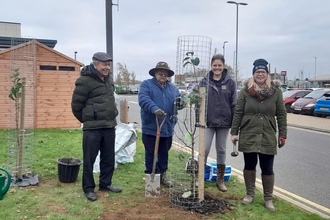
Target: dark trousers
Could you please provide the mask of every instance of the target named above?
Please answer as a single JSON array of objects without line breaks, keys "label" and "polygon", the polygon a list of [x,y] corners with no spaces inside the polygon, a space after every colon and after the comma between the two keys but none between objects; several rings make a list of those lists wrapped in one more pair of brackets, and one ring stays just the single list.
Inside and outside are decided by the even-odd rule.
[{"label": "dark trousers", "polygon": [[261,175],[273,175],[274,173],[273,171],[274,155],[269,155],[258,153],[244,153],[244,161],[245,165],[244,166],[244,170],[256,170],[256,166],[258,162],[258,157],[259,157],[261,172],[262,172]]},{"label": "dark trousers", "polygon": [[94,191],[95,187],[95,183],[93,173],[93,166],[99,151],[100,151],[100,167],[99,186],[107,186],[112,184],[112,178],[115,166],[115,128],[103,128],[105,129],[85,130],[83,132],[83,141],[82,145],[83,149],[83,171],[82,186],[84,193]]},{"label": "dark trousers", "polygon": [[[168,168],[168,151],[170,150],[172,143],[172,136],[170,137],[160,137],[159,143],[158,158],[156,166],[156,169],[155,173],[161,173],[165,172]],[[142,134],[142,141],[144,145],[145,149],[145,168],[146,166],[145,173],[151,174],[150,173],[152,172],[152,168],[154,157],[154,152],[155,146],[156,136]]]}]

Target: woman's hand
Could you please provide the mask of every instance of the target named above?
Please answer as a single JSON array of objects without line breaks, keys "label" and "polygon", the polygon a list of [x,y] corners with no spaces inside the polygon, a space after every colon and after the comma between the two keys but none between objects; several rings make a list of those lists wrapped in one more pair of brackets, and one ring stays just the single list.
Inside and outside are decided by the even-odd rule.
[{"label": "woman's hand", "polygon": [[231,138],[232,143],[235,144],[237,144],[235,143],[239,140],[238,135],[232,135]]}]

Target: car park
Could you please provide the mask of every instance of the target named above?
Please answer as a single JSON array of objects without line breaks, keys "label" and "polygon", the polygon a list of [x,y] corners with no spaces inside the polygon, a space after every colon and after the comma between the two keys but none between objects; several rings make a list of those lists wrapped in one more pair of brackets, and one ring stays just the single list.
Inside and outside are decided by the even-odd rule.
[{"label": "car park", "polygon": [[318,116],[327,117],[325,116],[330,116],[330,92],[325,94],[321,98],[317,100],[316,105],[315,103],[314,115]]},{"label": "car park", "polygon": [[303,114],[314,115],[314,110],[316,101],[320,98],[326,93],[330,93],[330,89],[319,89],[311,92],[304,97],[302,98],[300,98],[291,105],[291,112],[297,114]]},{"label": "car park", "polygon": [[291,107],[292,103],[301,98],[305,96],[311,92],[311,90],[288,90],[284,92],[283,93],[283,98],[285,107],[288,113],[291,112]]},{"label": "car park", "polygon": [[181,94],[185,95],[189,95],[191,91],[191,87],[183,86],[177,86],[178,89]]},{"label": "car park", "polygon": [[134,86],[129,86],[128,90],[127,91],[132,94],[138,94],[139,90],[139,86],[132,85]]}]

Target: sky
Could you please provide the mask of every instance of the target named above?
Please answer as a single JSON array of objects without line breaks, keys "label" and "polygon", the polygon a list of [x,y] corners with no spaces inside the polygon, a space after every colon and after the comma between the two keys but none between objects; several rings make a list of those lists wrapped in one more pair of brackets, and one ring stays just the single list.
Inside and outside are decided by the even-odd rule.
[{"label": "sky", "polygon": [[[150,79],[149,70],[155,67],[158,61],[166,61],[172,70],[176,70],[177,66],[182,64],[177,58],[178,38],[185,36],[203,36],[211,39],[211,54],[225,52],[226,64],[233,66],[236,47],[236,24],[237,8],[235,4],[228,4],[226,0],[119,0],[119,7],[114,5],[112,11],[114,72],[116,76],[115,64],[119,62],[126,65],[128,70],[135,73],[138,80]],[[239,76],[245,78],[252,76],[253,61],[262,57],[270,63],[271,72],[287,71],[288,79],[301,78],[312,78],[316,75],[330,74],[330,5],[330,0],[275,0],[242,0],[247,6],[239,5],[238,10],[238,53],[237,57]],[[21,23],[21,37],[58,40],[54,49],[74,59],[74,51],[77,51],[76,59],[85,64],[89,64],[94,53],[100,51],[106,52],[106,37],[105,0],[59,0],[55,1],[35,0],[18,0],[14,1],[0,0],[1,10],[0,21]],[[118,4],[117,0],[112,0],[112,4]]]}]

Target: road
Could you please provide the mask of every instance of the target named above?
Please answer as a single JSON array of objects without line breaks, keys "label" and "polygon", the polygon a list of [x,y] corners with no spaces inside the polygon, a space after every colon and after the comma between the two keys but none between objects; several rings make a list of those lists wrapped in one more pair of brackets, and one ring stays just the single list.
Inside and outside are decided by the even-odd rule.
[{"label": "road", "polygon": [[[329,185],[330,179],[329,169],[330,165],[330,146],[329,142],[330,138],[329,134],[300,129],[292,127],[288,127],[288,137],[286,145],[282,148],[278,150],[278,155],[276,155],[274,165],[276,191],[283,193],[294,200],[298,200],[309,207],[317,208],[317,210],[330,216],[330,189]],[[137,102],[137,95],[130,96],[121,96],[120,99],[127,99],[129,106],[129,122],[138,122],[138,128],[141,128],[140,113],[140,109]],[[243,158],[241,152],[238,157],[231,157],[232,145],[228,137],[227,144],[227,164],[231,165],[238,173],[242,171],[243,167]],[[213,146],[208,157],[215,158],[215,151]],[[257,178],[260,178],[260,170],[258,166],[257,174]]]}]

